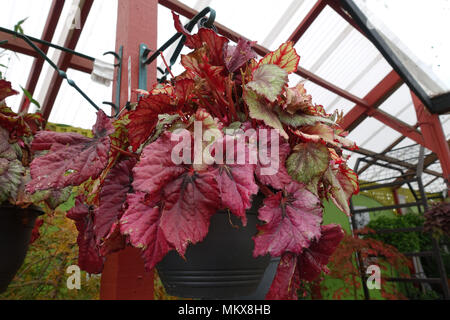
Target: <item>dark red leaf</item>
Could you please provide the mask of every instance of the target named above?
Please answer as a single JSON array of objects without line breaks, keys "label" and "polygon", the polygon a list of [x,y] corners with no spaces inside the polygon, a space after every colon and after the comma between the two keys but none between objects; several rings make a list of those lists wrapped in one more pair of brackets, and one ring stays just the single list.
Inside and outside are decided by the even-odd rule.
[{"label": "dark red leaf", "polygon": [[172,105],[172,97],[165,94],[158,94],[156,95],[151,95],[141,98],[135,110],[131,112],[129,116],[130,122],[128,126],[129,138],[130,143],[134,151],[138,149],[142,143],[144,143],[153,131],[158,121],[158,114],[172,114],[177,112],[177,106]]},{"label": "dark red leaf", "polygon": [[100,255],[99,249],[96,244],[95,236],[93,228],[93,215],[89,206],[84,203],[83,198],[77,197],[75,206],[67,213],[67,217],[75,221],[76,227],[79,233],[77,239],[79,249],[78,264],[81,269],[89,273],[96,274],[102,272],[104,260]]},{"label": "dark red leaf", "polygon": [[40,236],[39,228],[43,225],[44,221],[43,219],[37,219],[35,222],[35,224],[32,231],[31,238],[29,243],[31,244],[35,242]]},{"label": "dark red leaf", "polygon": [[120,221],[120,227],[121,233],[128,236],[131,244],[135,247],[142,249],[142,255],[144,259],[146,269],[150,270],[172,249],[171,245],[167,242],[166,238],[160,226],[161,214],[160,208],[154,200],[147,203],[144,193],[127,194],[127,201],[128,207]]},{"label": "dark red leaf", "polygon": [[285,190],[286,196],[283,196],[283,192],[279,192],[275,195],[265,199],[263,207],[259,209],[259,219],[268,223],[258,227],[259,233],[254,238],[255,246],[253,254],[255,257],[269,253],[273,256],[280,256],[286,252],[291,252],[299,255],[305,248],[309,247],[310,242],[320,237],[320,225],[322,221],[322,210],[320,200],[302,185],[293,181]]},{"label": "dark red leaf", "polygon": [[228,44],[224,46],[224,56],[225,64],[229,72],[234,72],[240,68],[244,64],[249,60],[258,56],[251,47],[257,43],[255,42],[240,38],[238,42],[237,46],[230,45]]},{"label": "dark red leaf", "polygon": [[165,186],[163,190],[164,207],[160,225],[167,239],[183,257],[189,243],[194,244],[203,240],[208,231],[211,216],[219,209],[220,204],[218,200],[220,197],[218,188],[214,173],[210,172],[197,172],[190,170]]},{"label": "dark red leaf", "polygon": [[41,131],[36,134],[32,144],[32,149],[35,151],[50,150],[47,154],[34,159],[30,166],[32,180],[28,183],[26,188],[27,192],[33,193],[38,190],[59,189],[69,186],[75,186],[80,184],[90,178],[96,179],[108,163],[108,155],[110,147],[110,139],[108,135],[112,132],[113,128],[108,118],[104,115],[103,111],[99,111],[97,121],[93,128],[94,138],[88,138],[76,133],[60,133],[48,131]]},{"label": "dark red leaf", "polygon": [[130,190],[131,184],[132,169],[136,163],[135,159],[127,159],[116,164],[107,175],[100,193],[99,202],[99,207],[94,210],[94,227],[97,243],[99,245],[109,233],[113,224],[118,221],[123,213],[123,204],[125,203],[127,194]]},{"label": "dark red leaf", "polygon": [[215,66],[224,66],[224,61],[223,52],[225,44],[227,44],[229,40],[227,38],[220,36],[210,29],[204,28],[200,28],[197,34],[191,35],[182,25],[179,19],[179,16],[173,12],[172,13],[174,20],[176,30],[186,36],[186,40],[185,44],[188,48],[195,49],[202,48],[200,47],[205,46],[208,52],[208,57],[209,63]]},{"label": "dark red leaf", "polygon": [[0,102],[2,101],[9,96],[18,94],[18,92],[13,89],[10,82],[3,79],[0,79]]},{"label": "dark red leaf", "polygon": [[308,281],[312,281],[318,277],[322,271],[328,272],[327,265],[330,257],[334,252],[344,236],[344,233],[342,229],[339,225],[331,224],[322,226],[321,229],[322,234],[319,240],[312,243],[310,247],[304,250],[304,251],[299,257],[299,274],[300,278]]},{"label": "dark red leaf", "polygon": [[297,290],[299,287],[298,266],[297,265],[298,262],[297,255],[290,253],[284,253],[279,263],[276,274],[268,293],[266,295],[266,300],[297,300]]}]

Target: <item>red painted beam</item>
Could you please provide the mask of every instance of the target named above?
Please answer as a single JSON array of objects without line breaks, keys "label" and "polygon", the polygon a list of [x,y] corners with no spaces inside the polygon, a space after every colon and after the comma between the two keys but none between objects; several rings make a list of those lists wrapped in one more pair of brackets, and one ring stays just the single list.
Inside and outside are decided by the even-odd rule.
[{"label": "red painted beam", "polygon": [[403,84],[403,81],[399,75],[393,70],[373,89],[368,93],[364,99],[367,103],[369,107],[359,104],[355,106],[344,116],[342,125],[345,131],[351,131],[363,121],[367,118],[367,111],[370,109],[375,109],[379,107],[389,96]]},{"label": "red painted beam", "polygon": [[[69,49],[75,49],[93,3],[93,0],[81,0],[79,5],[80,11],[80,22],[79,29],[75,28],[70,31],[66,40],[63,46]],[[54,70],[53,73],[52,78],[42,105],[42,112],[44,119],[48,120],[50,114],[63,80]],[[66,72],[69,67],[72,55],[66,52],[62,52],[60,56],[57,64],[58,68]]]},{"label": "red painted beam", "polygon": [[367,114],[400,133],[404,136],[409,138],[417,143],[426,146],[422,135],[417,129],[402,121],[396,118],[381,110],[376,109],[372,109],[369,111],[367,111]]},{"label": "red painted beam", "polygon": [[[64,6],[64,0],[53,0],[41,38],[41,39],[46,41],[51,42],[55,32],[62,10]],[[30,70],[30,74],[28,78],[27,83],[25,88],[33,95],[41,72],[44,64],[44,60],[40,57],[35,59],[32,66]],[[29,102],[24,95],[21,102],[20,107],[20,112],[28,112]],[[47,54],[49,47],[41,45],[40,48],[45,54]]]},{"label": "red painted beam", "polygon": [[[0,46],[0,47],[22,54],[37,58],[39,57],[37,53],[25,42],[19,38],[14,38],[14,36],[10,34],[4,33],[0,31],[0,39],[9,41],[7,43]],[[72,55],[70,59],[69,66],[68,68],[70,68],[84,72],[91,73],[93,69],[93,61],[80,56]],[[42,45],[36,42],[35,42],[35,43],[38,46]]]},{"label": "red painted beam", "polygon": [[429,113],[429,112],[418,97],[411,91],[411,93],[419,125],[423,135],[426,147],[435,153],[439,159],[443,173],[443,177],[447,184],[449,192],[450,190],[450,186],[449,182],[450,176],[450,149],[448,144],[438,115]]},{"label": "red painted beam", "polygon": [[[139,44],[144,43],[151,48],[157,48],[157,13],[158,5],[157,0],[118,0],[118,13],[116,35],[116,53],[123,44],[123,69],[121,81],[121,97],[120,106],[124,106],[127,101],[128,89],[128,60],[131,56],[131,88],[138,88],[139,70]],[[135,248],[128,247],[123,250],[107,257],[101,279],[100,298],[104,300],[153,300],[154,282],[153,272],[146,272],[140,250]],[[156,65],[147,66],[148,76],[147,83],[151,86],[156,80]],[[138,95],[132,95],[132,102],[136,101]],[[113,101],[115,98],[115,85],[113,85]]]},{"label": "red painted beam", "polygon": [[343,9],[339,0],[326,0],[328,1],[328,5],[338,14],[351,25],[364,36],[366,36],[365,34],[357,24],[347,12]]},{"label": "red painted beam", "polygon": [[[303,68],[299,67],[296,73],[302,77],[344,98],[357,104],[368,106],[364,100],[337,86],[311,72]],[[176,0],[159,0],[159,4],[164,6],[173,11],[190,19],[199,12]],[[221,24],[216,22],[214,24],[217,29],[218,33],[235,42],[244,37],[238,33],[228,28]],[[258,55],[265,56],[270,50],[258,44],[252,47]]]},{"label": "red painted beam", "polygon": [[315,4],[302,21],[287,40],[294,42],[294,44],[298,42],[298,41],[303,35],[310,26],[320,14],[327,4],[328,0],[318,0]]}]

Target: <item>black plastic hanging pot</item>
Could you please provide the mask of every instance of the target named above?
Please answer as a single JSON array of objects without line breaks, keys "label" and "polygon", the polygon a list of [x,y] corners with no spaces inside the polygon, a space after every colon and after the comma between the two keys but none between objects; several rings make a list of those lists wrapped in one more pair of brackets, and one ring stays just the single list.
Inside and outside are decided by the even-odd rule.
[{"label": "black plastic hanging pot", "polygon": [[221,299],[231,299],[249,295],[256,291],[270,262],[270,256],[253,258],[254,243],[252,238],[257,232],[256,226],[259,221],[257,217],[257,211],[262,201],[262,195],[256,195],[251,209],[247,211],[247,226],[243,227],[236,217],[224,211],[217,212],[211,219],[208,235],[202,242],[189,246],[185,254],[186,260],[182,259],[175,251],[171,251],[157,266],[158,273],[167,293],[174,296],[188,298]]},{"label": "black plastic hanging pot", "polygon": [[37,217],[44,213],[39,207],[33,206],[24,209],[19,207],[6,204],[0,205],[0,293],[5,291],[24,261],[28,248],[33,228]]}]

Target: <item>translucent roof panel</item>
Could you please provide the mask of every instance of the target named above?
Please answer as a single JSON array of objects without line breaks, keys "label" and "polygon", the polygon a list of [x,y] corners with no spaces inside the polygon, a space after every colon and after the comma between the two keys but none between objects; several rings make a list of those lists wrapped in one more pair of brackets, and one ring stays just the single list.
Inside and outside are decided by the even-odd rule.
[{"label": "translucent roof panel", "polygon": [[[421,85],[430,97],[450,91],[450,63],[447,59],[450,45],[442,31],[450,29],[450,21],[448,17],[450,13],[450,3],[446,0],[437,0],[425,2],[421,0],[409,0],[407,5],[401,1],[378,1],[356,0],[358,6],[368,19],[371,27],[381,34],[387,44],[396,54],[402,63]],[[403,13],[400,20],[398,15],[399,11]],[[418,23],[418,21],[426,21],[426,23]]]}]

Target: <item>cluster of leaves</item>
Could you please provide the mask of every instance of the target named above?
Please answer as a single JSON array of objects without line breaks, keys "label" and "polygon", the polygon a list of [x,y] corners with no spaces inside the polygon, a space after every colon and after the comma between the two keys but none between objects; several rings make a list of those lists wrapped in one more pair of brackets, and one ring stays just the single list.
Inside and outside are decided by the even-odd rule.
[{"label": "cluster of leaves", "polygon": [[[58,191],[78,185],[76,204],[67,216],[75,221],[78,230],[79,266],[91,273],[101,273],[105,256],[129,244],[141,249],[146,268],[151,269],[172,249],[184,257],[187,247],[203,240],[207,234],[211,216],[221,209],[227,209],[246,225],[246,210],[250,208],[252,197],[260,191],[265,194],[264,204],[259,210],[259,219],[265,222],[254,237],[254,256],[270,255],[282,258],[267,299],[295,299],[300,280],[312,281],[324,270],[329,258],[343,237],[343,230],[337,225],[322,225],[322,199],[330,199],[343,211],[349,215],[348,199],[358,191],[357,175],[345,164],[347,159],[342,153],[342,147],[356,148],[339,125],[340,116],[327,114],[322,106],[313,104],[302,84],[288,88],[288,75],[296,70],[300,59],[290,41],[257,61],[249,41],[241,39],[235,47],[227,39],[206,28],[201,28],[197,34],[191,36],[181,25],[178,16],[174,14],[175,28],[186,36],[186,46],[194,50],[180,59],[186,71],[163,84],[157,85],[150,92],[138,91],[141,96],[135,109],[113,122],[100,110],[93,131],[93,139],[73,133],[38,132],[31,146],[34,152],[48,152],[31,163],[31,180],[25,189],[32,194],[46,190]],[[248,129],[277,129],[280,152],[271,152],[273,141],[265,145],[269,159],[279,163],[279,169],[272,175],[266,175],[267,161],[238,163],[235,157],[241,154],[248,158],[253,144],[242,139]],[[212,158],[228,145],[234,146],[233,157],[224,161],[175,162],[173,153],[192,160],[192,152],[199,148],[202,155],[208,149]],[[203,130],[215,134],[200,143],[193,138],[199,121]]]},{"label": "cluster of leaves", "polygon": [[450,202],[442,202],[434,205],[424,214],[425,219],[424,226],[425,230],[439,236],[445,235],[444,236],[450,237]]},{"label": "cluster of leaves", "polygon": [[33,196],[25,192],[25,185],[30,179],[30,173],[29,166],[32,160],[31,143],[35,134],[40,130],[42,130],[44,121],[40,113],[31,114],[25,113],[16,114],[6,104],[4,100],[8,97],[19,93],[11,88],[11,83],[2,79],[0,81],[0,204],[7,201],[15,205],[24,207],[44,201],[49,200],[49,192],[39,193]]},{"label": "cluster of leaves", "polygon": [[379,265],[381,272],[381,287],[380,294],[386,299],[405,299],[404,295],[400,292],[395,284],[387,281],[392,269],[396,271],[399,277],[406,277],[408,274],[404,267],[412,267],[409,259],[402,254],[394,247],[381,241],[366,236],[374,233],[372,229],[365,228],[357,231],[354,235],[346,234],[341,243],[331,257],[329,266],[330,270],[327,278],[343,280],[344,286],[336,290],[333,295],[333,299],[339,299],[350,294],[352,288],[354,299],[358,299],[358,291],[362,289],[362,284],[360,272],[357,266],[355,253],[358,253],[363,262],[363,271],[370,265]]},{"label": "cluster of leaves", "polygon": [[[396,233],[370,233],[365,236],[378,240],[396,247],[401,252],[418,252],[426,249],[431,244],[429,236],[420,232],[400,232]],[[374,230],[393,228],[406,228],[422,226],[424,223],[424,219],[421,215],[411,212],[402,215],[388,216],[383,216],[369,222],[367,227]]]}]

